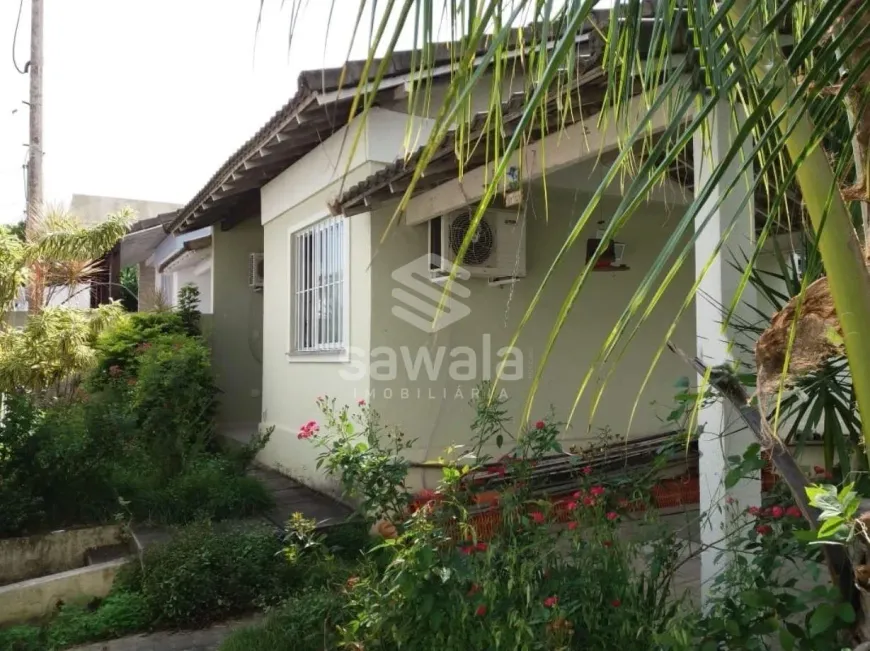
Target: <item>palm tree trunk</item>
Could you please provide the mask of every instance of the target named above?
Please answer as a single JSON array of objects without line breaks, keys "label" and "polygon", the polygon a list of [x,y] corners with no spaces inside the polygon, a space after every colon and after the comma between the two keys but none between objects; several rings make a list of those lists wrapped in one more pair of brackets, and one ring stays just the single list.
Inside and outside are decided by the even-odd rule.
[{"label": "palm tree trunk", "polygon": [[[772,110],[785,118],[778,123],[793,161],[801,160],[796,175],[812,225],[818,237],[818,246],[828,277],[830,291],[841,327],[859,410],[861,414],[864,442],[870,454],[870,338],[863,334],[870,320],[870,277],[867,273],[860,244],[853,227],[849,210],[839,192],[839,186],[830,162],[821,146],[809,147],[813,140],[814,128],[803,100],[794,96],[795,85],[789,73],[779,46],[772,42],[766,49],[767,57],[760,57],[753,70],[757,83],[763,83],[770,70],[780,70],[779,90],[772,103]],[[747,29],[738,34],[740,47],[747,53],[762,39],[776,38],[762,33],[757,15]],[[752,9],[750,0],[735,0],[727,13],[733,27]]]}]

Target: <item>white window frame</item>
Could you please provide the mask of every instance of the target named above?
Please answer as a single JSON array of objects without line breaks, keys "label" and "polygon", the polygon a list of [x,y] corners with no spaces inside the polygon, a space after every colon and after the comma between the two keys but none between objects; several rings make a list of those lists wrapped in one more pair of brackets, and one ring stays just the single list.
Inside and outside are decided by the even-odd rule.
[{"label": "white window frame", "polygon": [[[328,213],[320,213],[288,229],[287,248],[288,253],[287,284],[288,310],[286,353],[287,360],[292,363],[346,363],[350,361],[350,287],[351,283],[350,264],[350,220],[342,216],[333,216]],[[296,236],[315,227],[322,222],[333,220],[342,224],[342,251],[337,254],[343,268],[343,277],[339,295],[342,301],[341,338],[340,347],[301,349],[297,348],[297,334],[302,322],[298,319],[297,297],[298,279],[301,267],[297,268]]]}]

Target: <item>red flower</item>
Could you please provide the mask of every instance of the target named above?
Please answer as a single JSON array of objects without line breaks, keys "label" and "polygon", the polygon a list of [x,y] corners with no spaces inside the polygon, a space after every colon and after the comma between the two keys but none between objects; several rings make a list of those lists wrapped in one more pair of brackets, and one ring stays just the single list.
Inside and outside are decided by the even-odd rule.
[{"label": "red flower", "polygon": [[596,504],[596,500],[593,497],[589,496],[585,496],[583,499],[583,504],[588,507],[592,507]]},{"label": "red flower", "polygon": [[487,613],[487,606],[483,604],[480,604],[475,611],[475,615],[479,617],[484,617]]},{"label": "red flower", "polygon": [[359,399],[356,403],[360,406],[365,406],[366,402],[365,399]]},{"label": "red flower", "polygon": [[605,487],[599,485],[597,486],[593,486],[590,490],[591,495],[595,496],[599,496],[604,495],[605,491]]},{"label": "red flower", "polygon": [[799,508],[793,505],[787,508],[785,512],[786,516],[797,518],[801,518],[802,514]]},{"label": "red flower", "polygon": [[614,512],[608,512],[606,515],[607,520],[612,521],[616,520],[619,516],[618,513]]},{"label": "red flower", "polygon": [[755,530],[758,534],[763,536],[772,533],[772,527],[769,525],[763,524],[755,527]]},{"label": "red flower", "polygon": [[618,599],[614,599],[611,601],[611,605],[614,607],[620,607],[621,605],[621,601]]},{"label": "red flower", "polygon": [[537,524],[544,524],[544,514],[539,511],[532,511],[529,515],[531,516],[533,521]]},{"label": "red flower", "polygon": [[460,545],[459,550],[462,554],[469,555],[473,554],[475,550],[474,546],[461,546]]},{"label": "red flower", "polygon": [[475,546],[476,551],[483,552],[485,552],[488,548],[488,544],[485,542],[477,542]]},{"label": "red flower", "polygon": [[469,589],[467,594],[468,596],[472,596],[476,594],[476,593],[480,591],[480,586],[476,583],[472,583]]},{"label": "red flower", "polygon": [[777,506],[772,507],[771,512],[772,517],[776,519],[782,518],[785,513],[785,511],[782,507],[777,505]]},{"label": "red flower", "polygon": [[308,439],[315,435],[319,431],[319,427],[315,421],[311,420],[301,427],[299,432],[297,438],[301,440]]},{"label": "red flower", "polygon": [[582,496],[582,491],[578,491],[572,494],[572,498],[576,500],[581,498]]},{"label": "red flower", "polygon": [[588,465],[582,469],[582,473],[585,475],[590,475],[593,471],[592,466]]},{"label": "red flower", "polygon": [[569,501],[565,503],[565,507],[567,511],[571,511],[575,510],[577,506],[577,502],[575,501]]},{"label": "red flower", "polygon": [[422,489],[418,494],[419,500],[423,501],[427,501],[438,500],[441,494],[431,489]]},{"label": "red flower", "polygon": [[612,541],[608,540],[604,540],[606,541],[602,541],[602,545],[607,548],[613,547],[612,546]]},{"label": "red flower", "polygon": [[748,514],[756,517],[760,515],[761,515],[761,509],[756,506],[752,506],[747,509]]},{"label": "red flower", "polygon": [[540,430],[545,428],[546,424],[543,420],[538,420],[535,424],[536,429]]},{"label": "red flower", "polygon": [[548,608],[554,608],[558,603],[558,596],[551,596],[543,600],[543,605]]},{"label": "red flower", "polygon": [[823,475],[826,473],[826,469],[824,467],[817,465],[816,464],[813,468],[814,472],[819,475]]},{"label": "red flower", "polygon": [[570,530],[574,530],[577,528],[578,524],[576,521],[572,521],[567,524],[567,528]]}]

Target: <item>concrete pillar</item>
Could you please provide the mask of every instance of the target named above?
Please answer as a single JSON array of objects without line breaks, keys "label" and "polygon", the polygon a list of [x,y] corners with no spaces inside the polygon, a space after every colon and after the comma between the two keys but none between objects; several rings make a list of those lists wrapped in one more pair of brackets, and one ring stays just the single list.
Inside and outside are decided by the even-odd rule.
[{"label": "concrete pillar", "polygon": [[156,296],[155,269],[144,262],[140,262],[138,266],[138,311],[148,311],[154,309]]},{"label": "concrete pillar", "polygon": [[[729,363],[744,355],[733,346],[738,335],[730,328],[722,329],[726,313],[739,288],[741,272],[733,266],[755,247],[754,208],[751,171],[740,174],[743,157],[739,156],[728,167],[695,218],[695,225],[698,236],[695,245],[696,278],[704,274],[695,298],[696,314],[697,354],[709,367]],[[701,537],[702,548],[701,561],[702,602],[713,581],[729,561],[728,555],[722,553],[728,534],[734,530],[735,513],[760,504],[760,477],[743,480],[728,490],[723,481],[730,467],[728,457],[742,454],[756,440],[731,406],[718,400],[701,409],[698,422],[703,429],[699,439],[700,509],[702,514]],[[696,194],[706,186],[715,170],[727,155],[736,130],[732,105],[722,102],[710,115],[707,134],[696,133],[694,143],[694,175]],[[740,304],[731,321],[743,319],[754,323],[759,317],[746,306],[756,304],[756,291],[748,284],[743,291]],[[751,199],[741,207],[748,193]]]}]

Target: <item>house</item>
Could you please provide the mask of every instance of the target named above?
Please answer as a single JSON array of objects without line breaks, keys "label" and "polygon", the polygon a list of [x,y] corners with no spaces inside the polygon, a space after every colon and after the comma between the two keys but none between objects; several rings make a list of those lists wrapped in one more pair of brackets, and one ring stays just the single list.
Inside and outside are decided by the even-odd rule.
[{"label": "house", "polygon": [[[429,72],[433,85],[431,106],[411,100],[419,75],[411,72],[412,53],[394,53],[379,85],[366,87],[374,106],[365,120],[349,113],[364,64],[301,73],[297,94],[217,171],[199,193],[179,211],[170,228],[177,234],[212,226],[214,346],[218,383],[227,399],[221,418],[236,433],[258,426],[276,428],[260,460],[322,490],[335,488],[315,467],[317,448],[296,436],[301,423],[320,417],[314,402],[321,395],[351,406],[362,400],[412,439],[413,486],[433,488],[441,473],[427,464],[449,446],[468,442],[473,414],[468,404],[479,381],[493,378],[503,362],[499,386],[510,398],[510,414],[519,430],[539,362],[548,355],[531,409],[532,421],[547,416],[552,405],[557,420],[575,416],[563,436],[563,445],[582,444],[604,430],[633,439],[672,428],[664,419],[688,367],[662,349],[667,340],[715,365],[731,359],[729,339],[721,334],[722,305],[729,305],[741,277],[727,257],[748,250],[756,236],[753,203],[723,189],[746,180],[735,169],[718,182],[724,201],[707,200],[702,214],[709,223],[700,238],[679,242],[686,263],[674,268],[674,280],[638,326],[627,347],[616,349],[601,370],[586,378],[613,328],[689,204],[732,138],[731,107],[723,106],[709,118],[713,146],[688,148],[669,182],[660,187],[619,234],[619,241],[595,270],[550,351],[547,342],[563,301],[622,196],[621,185],[614,183],[595,208],[593,217],[539,296],[537,291],[623,141],[613,121],[601,121],[604,79],[593,34],[577,37],[579,70],[574,83],[578,105],[568,112],[553,102],[549,133],[539,133],[510,166],[504,186],[461,264],[463,269],[440,310],[445,273],[493,171],[484,151],[474,149],[460,166],[452,134],[428,165],[394,228],[389,228],[432,126],[432,112],[452,70],[447,49]],[[700,442],[701,508],[709,513],[727,491],[743,504],[758,504],[759,481],[744,481],[726,491],[722,483],[729,455],[742,454],[752,437],[745,429],[720,437],[734,418],[728,406],[713,402],[700,415],[707,428]],[[502,112],[510,130],[523,112],[523,78],[504,79]],[[471,140],[485,128],[491,78],[483,77],[473,102],[480,112],[467,126]],[[751,322],[767,307],[749,288],[736,310]],[[247,283],[251,261],[263,260],[261,283]],[[709,552],[701,564],[708,579],[722,564]],[[725,516],[713,514],[704,534],[713,540]],[[663,131],[669,118],[660,111],[648,126],[654,134]],[[514,346],[511,342],[530,306],[534,306]],[[576,405],[577,390],[587,378],[590,386]],[[725,252],[715,256],[720,238],[728,232]],[[633,111],[639,120],[647,111],[636,99]],[[697,280],[701,299],[687,301]],[[261,334],[262,348],[244,345]]]},{"label": "house", "polygon": [[139,311],[144,311],[159,306],[172,307],[177,304],[179,290],[186,285],[195,285],[199,291],[200,299],[199,309],[205,315],[211,315],[212,280],[211,275],[211,228],[205,228],[177,235],[168,232],[167,228],[176,215],[177,210],[135,223],[122,240],[120,246],[121,263],[123,267],[132,266],[137,267]]}]

